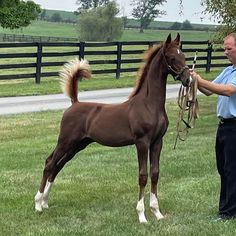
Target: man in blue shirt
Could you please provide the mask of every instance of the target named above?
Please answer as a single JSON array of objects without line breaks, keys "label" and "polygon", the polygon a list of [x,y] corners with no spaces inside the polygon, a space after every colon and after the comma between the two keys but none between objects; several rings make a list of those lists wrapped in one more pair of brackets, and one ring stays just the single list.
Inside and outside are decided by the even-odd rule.
[{"label": "man in blue shirt", "polygon": [[220,176],[221,184],[219,207],[219,219],[223,220],[236,218],[236,33],[230,33],[224,40],[224,53],[232,64],[232,66],[225,68],[221,74],[211,82],[204,79],[194,71],[190,72],[192,77],[198,80],[198,89],[207,96],[214,94],[218,94],[217,112],[217,116],[219,119],[219,124],[216,136],[216,142],[215,147],[217,168]]}]

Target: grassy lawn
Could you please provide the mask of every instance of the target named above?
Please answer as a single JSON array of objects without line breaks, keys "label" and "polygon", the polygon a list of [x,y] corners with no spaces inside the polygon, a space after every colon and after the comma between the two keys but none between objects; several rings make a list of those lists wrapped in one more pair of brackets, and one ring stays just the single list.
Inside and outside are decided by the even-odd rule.
[{"label": "grassy lawn", "polygon": [[135,209],[138,195],[138,176],[136,150],[133,146],[121,148],[110,148],[94,144],[88,147],[74,158],[62,171],[56,180],[50,199],[50,208],[42,214],[35,214],[33,200],[38,188],[45,160],[55,146],[59,129],[59,125],[63,111],[31,113],[7,116],[0,116],[0,168],[1,176],[0,187],[1,191],[0,212],[0,235],[128,235],[208,235],[216,236],[225,235],[236,235],[235,222],[214,222],[218,206],[219,180],[215,165],[214,152],[214,140],[217,121],[215,114],[216,97],[200,97],[200,116],[195,129],[191,130],[187,140],[183,142],[178,142],[177,148],[173,150],[174,141],[176,136],[175,125],[178,111],[176,101],[168,101],[166,105],[169,115],[170,125],[164,140],[164,145],[161,158],[161,170],[159,184],[159,204],[165,219],[157,222],[152,215],[148,207],[149,201],[149,183],[146,189],[146,214],[149,224],[139,224]]},{"label": "grassy lawn", "polygon": [[[27,27],[17,30],[12,30],[0,28],[0,33],[13,34],[21,34],[37,36],[65,37],[78,38],[77,26],[73,24],[57,23],[48,22],[44,21],[36,21]],[[144,33],[139,33],[139,29],[125,29],[120,41],[138,41],[161,40],[161,41],[165,39],[170,32],[175,36],[177,31],[172,30],[151,30],[149,29],[144,31]],[[182,35],[181,40],[207,40],[212,38],[214,32],[206,31],[182,31],[178,31]]]}]

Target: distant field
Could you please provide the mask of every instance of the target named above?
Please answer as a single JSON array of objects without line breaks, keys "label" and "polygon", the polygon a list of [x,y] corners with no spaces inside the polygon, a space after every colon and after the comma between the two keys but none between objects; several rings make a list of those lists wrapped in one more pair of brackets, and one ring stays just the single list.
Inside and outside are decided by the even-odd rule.
[{"label": "distant field", "polygon": [[[78,33],[75,24],[57,23],[48,22],[44,21],[35,21],[29,26],[25,28],[18,30],[12,30],[4,29],[0,27],[0,33],[13,34],[21,34],[37,36],[63,37],[78,38]],[[164,40],[169,33],[176,34],[176,31],[168,30],[145,30],[144,33],[139,33],[139,29],[125,29],[120,41],[135,41],[142,40],[146,41],[151,40]],[[211,39],[213,35],[213,31],[178,31],[181,35],[183,40],[206,40]]]}]

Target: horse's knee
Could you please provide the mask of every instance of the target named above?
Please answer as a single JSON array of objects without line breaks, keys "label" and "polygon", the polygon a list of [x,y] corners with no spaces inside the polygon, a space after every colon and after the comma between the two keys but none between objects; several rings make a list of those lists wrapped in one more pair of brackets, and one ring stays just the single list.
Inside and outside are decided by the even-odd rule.
[{"label": "horse's knee", "polygon": [[142,186],[146,186],[148,178],[148,175],[146,174],[140,174],[139,177],[139,185]]},{"label": "horse's knee", "polygon": [[153,184],[157,184],[158,182],[159,175],[159,171],[157,170],[156,170],[152,172],[151,175],[151,181]]},{"label": "horse's knee", "polygon": [[48,162],[50,161],[47,162],[46,160],[45,166],[43,171],[45,176],[46,175],[47,175],[51,173],[55,167],[54,166],[53,162]]}]

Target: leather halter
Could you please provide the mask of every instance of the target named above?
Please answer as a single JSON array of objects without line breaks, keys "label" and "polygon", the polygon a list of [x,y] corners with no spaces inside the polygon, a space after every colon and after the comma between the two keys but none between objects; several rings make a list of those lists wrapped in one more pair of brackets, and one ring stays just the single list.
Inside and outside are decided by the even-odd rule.
[{"label": "leather halter", "polygon": [[181,68],[180,71],[175,70],[167,61],[166,57],[163,51],[163,48],[162,50],[162,54],[164,58],[164,60],[168,68],[169,73],[173,76],[174,80],[180,80],[181,75],[183,74],[185,70],[189,69],[189,67],[187,65]]}]

